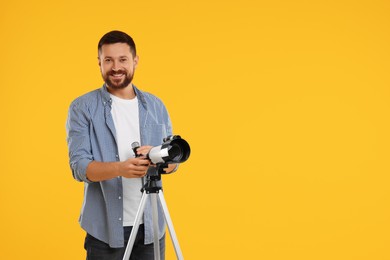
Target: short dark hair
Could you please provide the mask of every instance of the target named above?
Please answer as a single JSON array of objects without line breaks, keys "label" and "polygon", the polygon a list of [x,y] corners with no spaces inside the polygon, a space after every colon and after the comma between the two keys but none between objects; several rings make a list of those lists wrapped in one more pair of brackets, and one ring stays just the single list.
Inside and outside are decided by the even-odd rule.
[{"label": "short dark hair", "polygon": [[121,31],[115,30],[107,33],[101,38],[98,44],[98,53],[100,54],[103,45],[108,44],[121,43],[125,43],[129,45],[132,54],[134,58],[136,55],[136,48],[134,40],[127,34]]}]

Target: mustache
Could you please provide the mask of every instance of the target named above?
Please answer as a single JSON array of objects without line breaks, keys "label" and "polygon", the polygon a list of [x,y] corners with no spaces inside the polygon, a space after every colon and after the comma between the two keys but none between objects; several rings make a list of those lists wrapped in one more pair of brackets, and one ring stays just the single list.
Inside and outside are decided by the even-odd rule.
[{"label": "mustache", "polygon": [[123,74],[127,75],[127,73],[128,75],[127,70],[125,70],[121,69],[116,71],[112,70],[107,73],[107,75],[112,75],[110,76],[117,74]]}]

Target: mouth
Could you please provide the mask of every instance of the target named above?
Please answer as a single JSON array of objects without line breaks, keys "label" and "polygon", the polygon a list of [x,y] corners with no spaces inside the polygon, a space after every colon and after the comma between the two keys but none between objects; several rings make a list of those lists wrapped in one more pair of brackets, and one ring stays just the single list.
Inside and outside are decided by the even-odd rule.
[{"label": "mouth", "polygon": [[115,79],[119,79],[125,76],[125,74],[123,73],[111,73],[110,76]]},{"label": "mouth", "polygon": [[127,87],[132,80],[132,75],[126,70],[122,70],[111,70],[106,73],[103,77],[104,81],[108,84],[107,85],[115,89],[119,89]]}]

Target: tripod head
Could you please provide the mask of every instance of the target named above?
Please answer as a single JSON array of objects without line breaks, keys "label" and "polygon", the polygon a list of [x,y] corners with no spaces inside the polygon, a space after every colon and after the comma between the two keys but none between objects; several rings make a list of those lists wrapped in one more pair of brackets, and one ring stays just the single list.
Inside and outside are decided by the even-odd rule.
[{"label": "tripod head", "polygon": [[144,185],[141,190],[141,192],[147,191],[145,192],[147,193],[158,193],[162,188],[161,183],[159,182],[161,179],[161,174],[165,174],[164,168],[166,168],[168,167],[168,163],[159,163],[157,164],[156,165],[156,171],[153,171],[153,173],[148,173],[146,176],[146,181]]}]

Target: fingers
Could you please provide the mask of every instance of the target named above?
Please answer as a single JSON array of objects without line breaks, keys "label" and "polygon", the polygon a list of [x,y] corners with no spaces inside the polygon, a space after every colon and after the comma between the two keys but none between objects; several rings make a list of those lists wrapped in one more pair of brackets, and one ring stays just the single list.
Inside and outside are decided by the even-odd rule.
[{"label": "fingers", "polygon": [[136,166],[148,166],[150,165],[150,161],[148,159],[144,158],[140,157],[142,158],[135,158],[133,164]]},{"label": "fingers", "polygon": [[147,170],[143,170],[145,171],[136,171],[124,177],[131,178],[138,178],[143,177],[147,174]]},{"label": "fingers", "polygon": [[139,158],[131,158],[126,161],[125,160],[122,164],[121,171],[121,176],[128,178],[136,178],[145,176],[148,170],[150,163],[151,162],[147,159],[137,157]]},{"label": "fingers", "polygon": [[146,156],[153,147],[151,146],[142,146],[137,149],[137,153],[138,155],[142,155]]},{"label": "fingers", "polygon": [[146,159],[140,158],[136,158],[138,159],[134,160],[132,170],[134,170],[137,175],[141,175],[144,176],[146,174],[150,164],[150,161]]},{"label": "fingers", "polygon": [[168,167],[166,168],[164,168],[165,173],[171,173],[173,170],[174,172],[174,170],[177,166],[177,164],[168,164]]}]

